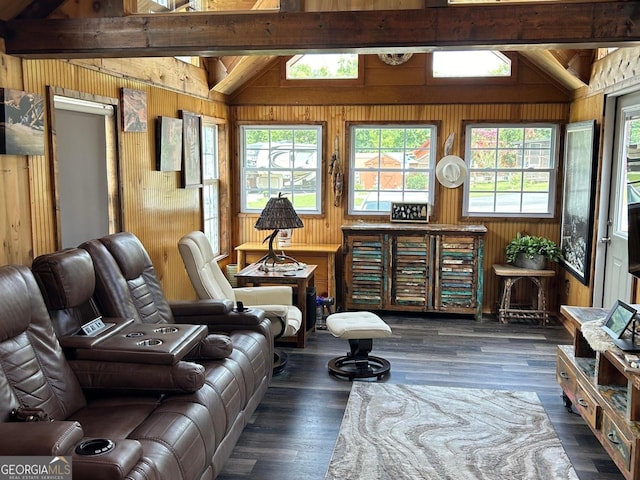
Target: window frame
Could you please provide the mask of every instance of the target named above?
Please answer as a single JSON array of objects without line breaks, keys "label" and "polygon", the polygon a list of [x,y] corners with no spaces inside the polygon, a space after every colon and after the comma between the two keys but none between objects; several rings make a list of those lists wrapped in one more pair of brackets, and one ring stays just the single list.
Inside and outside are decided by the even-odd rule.
[{"label": "window frame", "polygon": [[[356,191],[354,190],[356,173],[362,170],[355,167],[355,144],[356,130],[360,128],[375,128],[380,130],[397,128],[401,129],[422,128],[431,130],[431,140],[429,150],[429,169],[419,169],[420,172],[428,172],[429,176],[427,201],[432,214],[435,210],[434,206],[436,202],[435,192],[436,188],[435,169],[437,161],[438,145],[438,134],[441,122],[435,121],[420,121],[374,122],[347,122],[346,129],[348,140],[348,177],[346,197],[345,214],[349,217],[390,217],[390,211],[376,210],[355,210],[355,199]],[[408,170],[403,167],[401,171],[403,176],[403,188],[400,192],[402,198],[397,201],[417,202],[416,197],[411,198],[416,191],[404,191],[404,176]],[[377,188],[378,202],[380,193],[387,191]],[[409,193],[409,198],[404,197]]]},{"label": "window frame", "polygon": [[[554,121],[508,122],[481,122],[471,121],[465,123],[463,127],[465,159],[468,171],[467,181],[463,183],[463,193],[462,216],[468,218],[476,218],[551,219],[557,218],[558,204],[558,198],[557,194],[560,170],[560,149],[562,125],[558,122]],[[472,157],[470,149],[471,136],[470,131],[474,128],[552,128],[551,144],[548,151],[554,166],[532,170],[541,172],[549,172],[549,183],[546,212],[527,212],[519,211],[469,212],[471,178],[472,173],[479,171],[496,172],[531,173],[532,169],[528,169],[523,166],[519,168],[471,169],[471,162]],[[516,192],[522,194],[525,190],[521,189]],[[497,185],[492,192],[497,192]],[[523,144],[523,159],[525,149]],[[496,153],[499,148],[496,146]]]},{"label": "window frame", "polygon": [[[317,144],[316,187],[314,192],[316,196],[316,206],[312,209],[302,209],[296,206],[297,213],[301,216],[324,216],[324,188],[325,182],[324,169],[326,150],[326,122],[257,122],[238,123],[239,167],[240,202],[240,214],[260,214],[263,208],[247,208],[246,174],[247,169],[245,161],[246,153],[246,147],[245,143],[246,137],[245,132],[249,129],[284,130],[305,130],[314,129],[318,131]],[[285,189],[280,190],[268,188],[270,192],[265,198],[274,196],[281,192],[289,198],[295,206],[295,192],[292,196],[290,191]],[[249,167],[250,169],[265,170],[265,167]],[[272,167],[268,165],[267,170],[271,171]],[[295,167],[291,167],[292,172]]]},{"label": "window frame", "polygon": [[[222,206],[229,204],[228,192],[229,176],[229,165],[225,146],[227,142],[227,125],[223,119],[202,115],[201,120],[201,140],[202,176],[203,185],[200,191],[200,212],[201,228],[211,243],[216,258],[221,258],[229,255],[230,247],[230,213]],[[205,149],[205,129],[214,127],[214,148],[212,153]],[[217,212],[211,217],[207,210],[208,201],[206,197],[211,189],[216,197]],[[218,233],[217,238],[210,235],[208,224],[212,221],[216,223]],[[213,175],[208,175],[209,169],[207,165],[209,158],[215,163]]]},{"label": "window frame", "polygon": [[362,55],[358,55],[358,73],[357,78],[328,78],[306,79],[287,79],[287,63],[293,56],[280,57],[280,86],[293,87],[307,87],[336,86],[346,87],[347,86],[364,86],[364,58]]},{"label": "window frame", "polygon": [[426,64],[427,74],[426,83],[429,85],[472,85],[476,86],[481,85],[515,85],[517,82],[517,74],[519,66],[519,56],[513,52],[501,51],[500,53],[509,58],[511,62],[511,74],[508,76],[492,76],[470,77],[437,77],[433,75],[433,54],[429,52],[426,56]]}]

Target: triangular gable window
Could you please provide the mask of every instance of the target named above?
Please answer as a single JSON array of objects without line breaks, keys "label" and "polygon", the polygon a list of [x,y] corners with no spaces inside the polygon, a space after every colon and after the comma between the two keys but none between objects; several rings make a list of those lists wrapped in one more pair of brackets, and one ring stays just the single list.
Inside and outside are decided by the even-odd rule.
[{"label": "triangular gable window", "polygon": [[498,51],[482,50],[474,50],[472,51],[439,51],[433,52],[433,62],[432,69],[434,78],[458,78],[481,77],[511,77],[511,60],[505,55]]},{"label": "triangular gable window", "polygon": [[288,60],[286,66],[286,78],[289,80],[306,80],[329,79],[357,79],[359,71],[358,66],[358,54],[306,54],[295,56]]}]

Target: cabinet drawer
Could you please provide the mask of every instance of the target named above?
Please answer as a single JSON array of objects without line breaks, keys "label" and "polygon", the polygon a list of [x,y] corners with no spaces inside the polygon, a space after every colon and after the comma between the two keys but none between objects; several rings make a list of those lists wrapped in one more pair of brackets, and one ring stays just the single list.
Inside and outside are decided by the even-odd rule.
[{"label": "cabinet drawer", "polygon": [[621,431],[606,412],[603,416],[603,423],[602,427],[603,441],[608,448],[607,449],[612,453],[612,457],[617,464],[622,467],[628,472],[630,469],[630,460],[633,453],[632,450],[632,443]]},{"label": "cabinet drawer", "polygon": [[576,378],[576,373],[575,368],[571,362],[563,357],[561,351],[558,352],[556,375],[557,380],[563,390],[564,391],[571,396],[575,393],[577,383]]},{"label": "cabinet drawer", "polygon": [[601,407],[589,393],[578,383],[576,387],[575,400],[575,406],[585,421],[594,429],[599,429],[601,420]]}]

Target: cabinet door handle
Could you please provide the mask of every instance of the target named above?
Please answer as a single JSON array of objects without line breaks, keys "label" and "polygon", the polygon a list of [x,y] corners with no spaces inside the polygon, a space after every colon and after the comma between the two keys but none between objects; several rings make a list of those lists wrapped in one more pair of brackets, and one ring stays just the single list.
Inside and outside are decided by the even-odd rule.
[{"label": "cabinet door handle", "polygon": [[570,377],[566,372],[562,371],[559,374],[561,378],[566,379],[564,380],[569,380],[570,378]]},{"label": "cabinet door handle", "polygon": [[617,439],[615,432],[611,432],[607,434],[607,436],[609,440],[612,444],[619,445],[620,443]]},{"label": "cabinet door handle", "polygon": [[580,406],[584,408],[588,408],[589,406],[589,405],[583,398],[579,398],[578,397],[577,402]]}]

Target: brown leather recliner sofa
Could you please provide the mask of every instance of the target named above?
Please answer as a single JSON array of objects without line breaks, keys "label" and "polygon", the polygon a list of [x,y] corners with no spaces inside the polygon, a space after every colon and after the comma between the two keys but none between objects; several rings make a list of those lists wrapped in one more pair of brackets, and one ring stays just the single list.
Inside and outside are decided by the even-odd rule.
[{"label": "brown leather recliner sofa", "polygon": [[[0,416],[0,455],[72,455],[74,479],[213,479],[221,471],[246,423],[262,398],[270,382],[273,341],[269,323],[260,310],[236,313],[229,302],[205,301],[169,303],[165,299],[147,253],[138,239],[129,233],[115,237],[128,266],[126,280],[121,271],[95,261],[86,249],[70,249],[36,258],[31,269],[21,266],[0,266]],[[78,328],[94,305],[102,306],[109,285],[119,292],[111,297],[111,310],[101,312],[103,325],[97,333],[82,334]],[[42,409],[54,422],[11,422],[11,410],[21,405]],[[128,285],[143,296],[143,312],[155,311],[154,315],[141,317]],[[86,456],[93,449],[101,450],[106,443],[108,451]],[[143,342],[160,339],[160,345]]]}]

